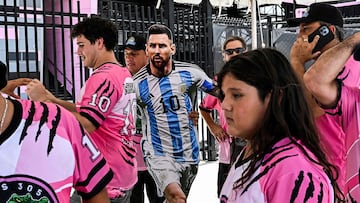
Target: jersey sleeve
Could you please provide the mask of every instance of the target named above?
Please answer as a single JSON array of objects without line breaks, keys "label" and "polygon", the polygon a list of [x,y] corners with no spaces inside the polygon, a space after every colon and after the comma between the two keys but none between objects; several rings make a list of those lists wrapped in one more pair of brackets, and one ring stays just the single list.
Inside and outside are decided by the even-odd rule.
[{"label": "jersey sleeve", "polygon": [[211,95],[206,95],[202,101],[199,106],[200,109],[207,111],[212,111],[215,107],[218,101],[219,100],[215,97]]},{"label": "jersey sleeve", "polygon": [[86,83],[84,91],[81,100],[77,104],[77,110],[80,114],[86,118],[97,128],[100,126],[105,119],[111,112],[111,111],[122,94],[123,90],[123,86],[116,86],[116,85],[111,76],[109,78],[109,74],[104,74],[101,72],[92,75]]},{"label": "jersey sleeve", "polygon": [[210,94],[214,96],[218,96],[218,89],[216,81],[208,77],[206,73],[198,66],[194,64],[191,64],[191,71],[194,76],[195,76],[197,83],[196,81],[196,86],[203,91]]},{"label": "jersey sleeve", "polygon": [[67,123],[73,126],[69,129],[71,137],[71,141],[73,146],[75,159],[76,160],[73,180],[75,189],[84,199],[88,199],[94,196],[100,192],[111,180],[113,176],[113,172],[112,171],[106,162],[104,158],[90,137],[85,132],[80,123],[74,118]]}]

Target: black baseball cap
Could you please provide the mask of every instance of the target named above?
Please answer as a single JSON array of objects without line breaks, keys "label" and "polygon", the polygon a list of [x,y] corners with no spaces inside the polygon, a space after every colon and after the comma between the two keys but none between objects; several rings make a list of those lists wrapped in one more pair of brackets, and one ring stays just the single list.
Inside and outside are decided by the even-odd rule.
[{"label": "black baseball cap", "polygon": [[7,84],[7,67],[4,63],[0,61],[0,90],[4,88]]},{"label": "black baseball cap", "polygon": [[341,13],[340,10],[333,6],[329,4],[323,3],[312,3],[306,10],[301,18],[295,18],[287,19],[287,24],[291,27],[299,26],[301,22],[302,23],[309,23],[317,21],[321,21],[334,25],[341,27],[343,27],[343,18]]},{"label": "black baseball cap", "polygon": [[145,38],[139,35],[134,35],[130,37],[126,40],[125,46],[124,44],[124,48],[129,48],[135,50],[145,50],[146,48],[146,42]]}]

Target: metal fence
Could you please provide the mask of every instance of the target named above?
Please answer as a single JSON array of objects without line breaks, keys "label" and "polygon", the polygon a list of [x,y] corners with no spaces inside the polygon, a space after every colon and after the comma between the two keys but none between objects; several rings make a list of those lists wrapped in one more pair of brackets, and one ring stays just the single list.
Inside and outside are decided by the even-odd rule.
[{"label": "metal fence", "polygon": [[[88,14],[81,13],[81,1],[47,0],[0,0],[0,60],[4,61],[9,67],[9,78],[28,77],[41,79],[47,87],[56,95],[65,99],[75,101],[81,87],[89,75],[89,71],[83,68],[79,58],[74,52],[75,48],[70,35],[70,30],[72,26]],[[156,8],[154,4],[141,4],[136,1],[98,0],[98,14],[115,22],[119,28],[119,43],[116,52],[119,61],[124,64],[122,45],[129,36],[135,34],[146,36],[148,27],[156,23],[165,24],[173,30],[174,39],[177,49],[173,59],[197,64],[211,77],[219,71],[223,64],[222,60],[221,47],[228,36],[235,35],[241,36],[246,40],[249,49],[251,45],[250,17],[235,18],[228,15],[218,15],[209,2],[204,0],[201,4],[196,6],[177,4],[171,0],[162,2],[160,7]],[[281,9],[282,15],[275,14],[280,10],[276,7],[273,15],[259,15],[258,32],[263,34],[258,36],[258,42],[262,42],[268,47],[275,47],[287,56],[296,37],[296,30],[291,28],[285,28],[283,20],[291,13],[289,4],[287,10]],[[201,142],[202,158],[210,160],[216,159],[216,146],[215,141],[206,128],[204,121],[200,120],[198,128]],[[352,15],[345,15],[345,30],[348,35],[360,29],[359,8],[355,9],[347,8]],[[199,102],[203,96],[200,91],[195,101]],[[24,91],[18,90],[19,95]]]},{"label": "metal fence", "polygon": [[[103,0],[99,5],[98,12],[101,16],[112,20],[119,28],[119,45],[116,50],[116,54],[120,62],[124,64],[123,50],[122,46],[128,37],[134,34],[142,35],[146,37],[148,27],[154,24],[162,24],[166,25],[173,31],[174,39],[174,43],[176,46],[176,54],[172,57],[176,60],[197,64],[212,77],[214,73],[213,47],[212,45],[211,8],[208,2],[203,3],[198,6],[193,6],[176,4],[171,1],[167,1],[158,9],[153,5],[142,5],[134,3],[112,0]],[[203,159],[215,160],[217,152],[214,139],[208,131],[204,122],[200,119],[198,129],[202,154]],[[199,103],[203,95],[200,91],[193,100]],[[194,107],[198,108],[196,102]]]},{"label": "metal fence", "polygon": [[[79,59],[73,55],[73,44],[70,35],[70,30],[73,24],[77,22],[87,14],[80,14],[80,4],[72,5],[71,1],[56,0],[50,1],[42,0],[26,0],[22,1],[16,0],[3,0],[0,6],[0,60],[4,61],[9,67],[9,79],[23,77],[38,78],[44,81],[45,85],[52,90],[55,94],[67,99],[73,100],[77,88],[81,86],[84,80],[82,68],[76,68],[75,64],[79,64]],[[18,94],[23,94],[21,90],[18,90]]]}]

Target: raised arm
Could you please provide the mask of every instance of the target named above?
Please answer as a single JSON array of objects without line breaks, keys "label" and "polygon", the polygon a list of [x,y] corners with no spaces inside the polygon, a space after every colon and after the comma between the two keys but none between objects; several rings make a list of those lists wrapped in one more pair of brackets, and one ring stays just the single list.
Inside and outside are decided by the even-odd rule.
[{"label": "raised arm", "polygon": [[72,112],[76,112],[76,107],[74,103],[68,102],[55,97],[51,92],[47,90],[43,84],[38,80],[37,79],[33,79],[27,86],[27,88],[26,92],[31,100],[43,102],[49,102],[57,104],[63,107]]},{"label": "raised arm", "polygon": [[74,103],[63,100],[55,97],[52,93],[48,91],[40,81],[36,79],[34,79],[27,85],[27,89],[26,91],[30,99],[35,101],[48,102],[54,103],[59,105],[65,108],[69,111],[73,113],[78,120],[87,131],[87,132],[92,133],[96,128],[94,124],[88,119],[81,115],[76,111],[76,106]]},{"label": "raised arm", "polygon": [[337,84],[336,80],[337,76],[344,66],[346,62],[352,54],[354,49],[358,43],[360,45],[360,32],[358,32],[348,38],[347,39],[328,50],[323,53],[309,69],[304,75],[303,77],[305,85],[310,92],[317,100],[319,102],[326,107],[332,107],[336,105],[338,92]]},{"label": "raised arm", "polygon": [[31,82],[32,79],[28,78],[19,78],[17,79],[10,80],[6,83],[8,84],[2,89],[1,88],[1,92],[5,93],[15,98],[19,99],[20,97],[14,93],[15,89],[18,87],[26,85],[30,82]]}]

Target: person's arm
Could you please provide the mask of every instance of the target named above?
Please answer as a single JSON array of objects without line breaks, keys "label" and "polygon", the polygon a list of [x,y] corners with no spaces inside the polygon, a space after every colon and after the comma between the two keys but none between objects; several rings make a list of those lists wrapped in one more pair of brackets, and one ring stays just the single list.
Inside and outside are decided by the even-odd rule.
[{"label": "person's arm", "polygon": [[104,188],[103,190],[96,195],[90,199],[86,200],[83,200],[83,203],[110,203],[110,202],[106,189]]},{"label": "person's arm", "polygon": [[197,126],[198,125],[199,113],[198,111],[193,111],[189,113],[189,119],[191,119],[192,120],[194,125]]},{"label": "person's arm", "polygon": [[77,112],[75,111],[76,112],[72,112],[77,119],[86,130],[87,132],[91,134],[91,133],[97,129],[95,125],[89,120],[88,119]]},{"label": "person's arm", "polygon": [[77,119],[87,131],[87,132],[92,133],[96,128],[94,124],[88,119],[81,115],[76,111],[76,106],[74,103],[63,100],[60,99],[55,97],[52,93],[48,91],[40,81],[36,79],[34,79],[27,85],[27,89],[26,91],[30,99],[34,101],[49,102],[57,104],[63,107],[74,114]]},{"label": "person's arm", "polygon": [[27,93],[29,98],[34,101],[47,102],[49,102],[57,104],[63,107],[72,112],[76,112],[76,107],[74,103],[68,102],[55,97],[51,92],[47,90],[43,84],[38,80],[37,79],[33,79],[30,83],[27,84],[27,88],[26,93]]},{"label": "person's arm", "polygon": [[316,99],[319,102],[326,107],[333,107],[336,105],[338,94],[338,86],[336,80],[338,74],[343,68],[348,58],[352,55],[353,51],[357,44],[360,44],[360,32],[358,32],[348,38],[342,42],[324,52],[316,61],[304,75],[303,79],[305,84],[307,88],[310,92]]},{"label": "person's arm", "polygon": [[32,79],[28,78],[19,78],[17,79],[10,80],[6,83],[8,84],[2,89],[0,91],[8,95],[17,99],[20,99],[20,97],[14,93],[15,89],[18,87],[26,85],[32,81]]},{"label": "person's arm", "polygon": [[215,122],[212,117],[211,114],[211,112],[201,109],[200,108],[200,112],[205,121],[206,122],[211,133],[218,141],[223,141],[227,136],[226,132],[225,132],[221,126],[216,123]]}]

